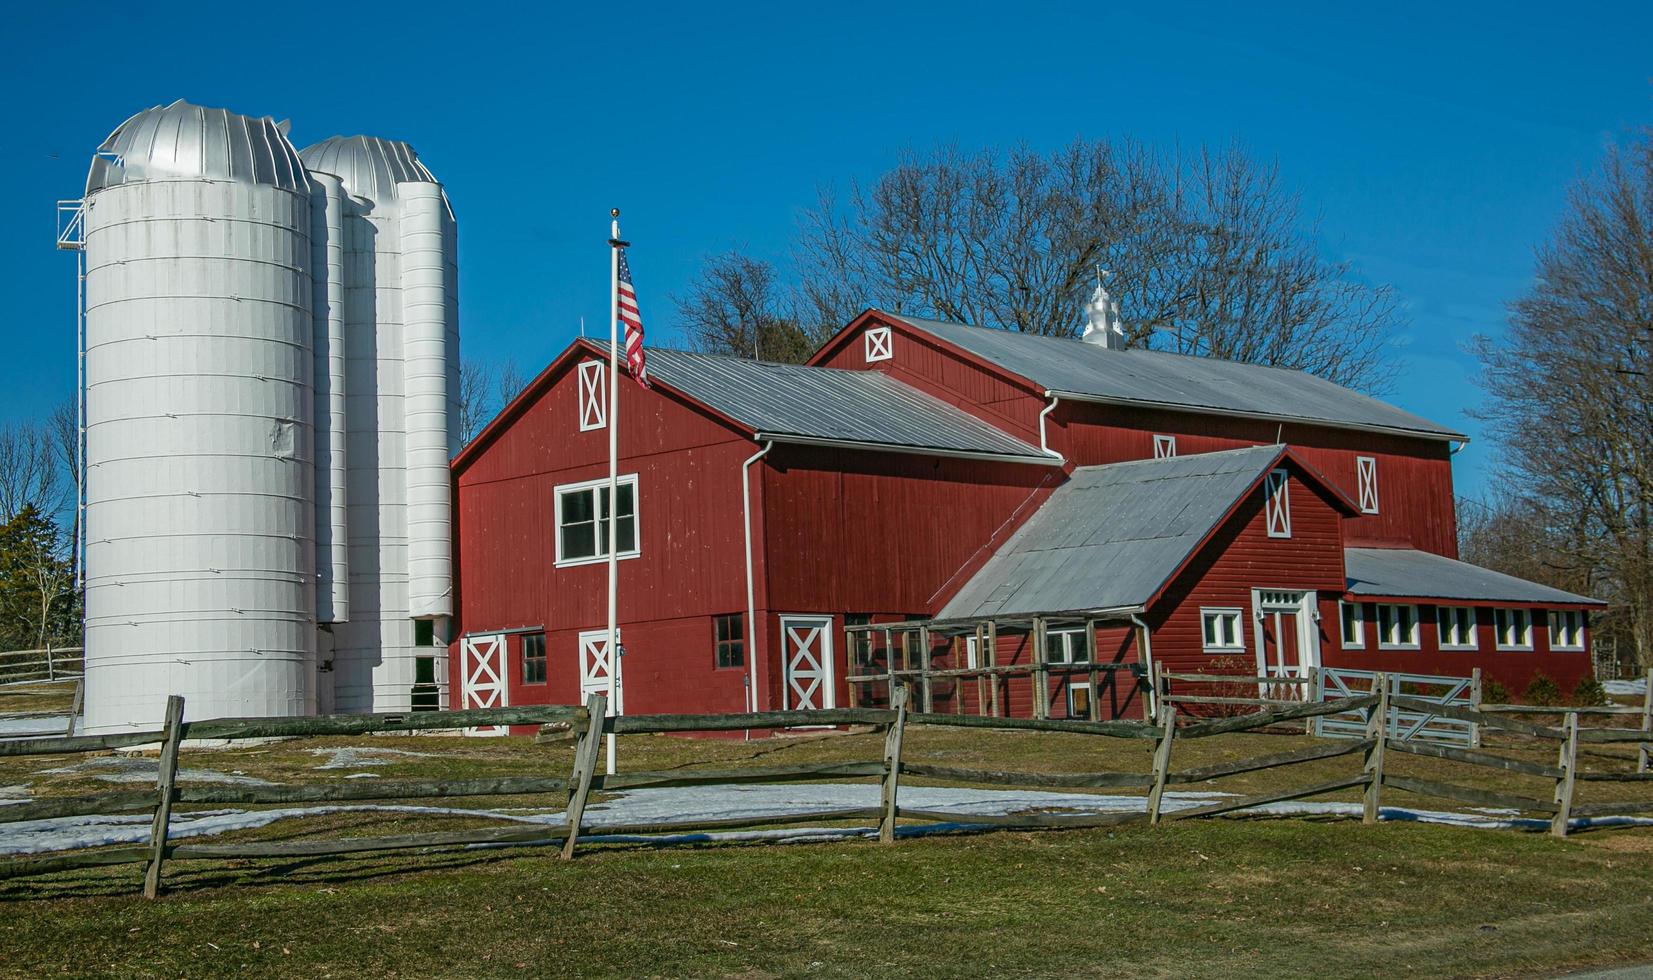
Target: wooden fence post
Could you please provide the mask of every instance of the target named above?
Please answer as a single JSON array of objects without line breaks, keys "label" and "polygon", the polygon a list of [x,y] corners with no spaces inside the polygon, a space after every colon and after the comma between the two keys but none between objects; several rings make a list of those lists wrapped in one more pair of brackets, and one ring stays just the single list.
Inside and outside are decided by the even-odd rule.
[{"label": "wooden fence post", "polygon": [[[1646,689],[1644,693],[1644,700],[1641,726],[1643,731],[1653,733],[1653,668],[1650,668],[1645,675]],[[1644,742],[1639,744],[1638,755],[1638,772],[1646,773],[1649,769],[1651,752],[1653,745],[1648,742]]]},{"label": "wooden fence post", "polygon": [[145,899],[155,899],[158,894],[162,867],[167,843],[176,776],[179,750],[183,734],[183,720],[185,700],[182,696],[173,695],[168,698],[165,717],[164,738],[159,758],[157,782],[158,802],[152,824],[150,855],[146,870],[143,891]]},{"label": "wooden fence post", "polygon": [[[845,661],[849,666],[848,673],[859,676],[864,674],[866,669],[865,665],[857,663],[855,638],[855,634],[849,629],[846,621],[846,627],[844,631],[844,648]],[[860,706],[858,694],[860,681],[846,684],[849,705],[852,709]]]},{"label": "wooden fence post", "polygon": [[[1088,680],[1090,692],[1089,699],[1089,721],[1101,721],[1099,683],[1100,679],[1097,662],[1096,619],[1086,620],[1085,631],[1086,655],[1090,668]],[[1117,689],[1110,674],[1110,688]]]},{"label": "wooden fence post", "polygon": [[[986,648],[985,652],[987,665],[997,668],[997,638],[996,621],[989,620],[987,624],[986,637]],[[991,716],[1000,717],[1000,676],[996,671],[988,676],[991,705]]]},{"label": "wooden fence post", "polygon": [[1170,769],[1170,763],[1175,732],[1176,709],[1174,705],[1167,707],[1161,714],[1161,722],[1165,728],[1155,750],[1153,760],[1153,781],[1148,800],[1148,815],[1151,826],[1159,824],[1161,819],[1162,800]]},{"label": "wooden fence post", "polygon": [[1364,796],[1362,821],[1366,824],[1374,824],[1379,821],[1390,708],[1388,674],[1380,672],[1374,676],[1372,692],[1378,696],[1378,703],[1367,709],[1366,739],[1372,740],[1372,745],[1365,749],[1363,771],[1367,779]]},{"label": "wooden fence post", "polygon": [[574,763],[569,784],[570,795],[566,813],[568,827],[561,855],[564,860],[570,859],[573,855],[603,741],[603,732],[607,703],[607,693],[594,693],[589,695],[586,704],[588,719],[586,730],[576,740]]},{"label": "wooden fence post", "polygon": [[[892,703],[895,696],[896,686],[896,672],[897,668],[896,653],[892,636],[892,631],[888,628],[884,628],[883,633],[885,642],[886,672],[886,703]],[[905,645],[903,644],[903,657]]]},{"label": "wooden fence post", "polygon": [[884,843],[893,843],[898,809],[897,797],[901,768],[902,744],[907,715],[908,690],[902,687],[891,699],[891,707],[896,713],[895,720],[887,727],[884,750],[884,770],[881,781],[881,803],[882,815],[879,827],[879,840]]},{"label": "wooden fence post", "polygon": [[76,729],[76,720],[83,709],[84,703],[85,679],[83,675],[77,681],[68,716],[65,732],[65,737],[73,737]]},{"label": "wooden fence post", "polygon": [[[974,638],[975,650],[975,665],[978,669],[987,666],[986,651],[985,647],[986,637],[985,626],[979,622],[975,626]],[[975,685],[978,717],[988,715],[987,706],[987,689],[984,683],[984,678],[991,680],[993,675],[985,675],[978,673],[975,677]],[[968,639],[966,653],[968,654]]]},{"label": "wooden fence post", "polygon": [[[1470,694],[1470,710],[1480,712],[1484,702],[1482,671],[1481,667],[1474,667],[1472,671]],[[1475,749],[1483,748],[1483,728],[1480,722],[1471,722],[1470,731],[1470,748]]]},{"label": "wooden fence post", "polygon": [[1049,707],[1048,635],[1046,620],[1042,617],[1034,617],[1032,631],[1033,678],[1035,686],[1033,693],[1033,710],[1035,719],[1049,719]]},{"label": "wooden fence post", "polygon": [[920,626],[918,632],[918,643],[919,647],[922,693],[922,709],[926,714],[934,711],[932,675],[932,659],[931,636],[928,626]]},{"label": "wooden fence post", "polygon": [[1561,771],[1556,780],[1554,799],[1557,809],[1551,824],[1551,835],[1557,837],[1567,837],[1574,794],[1578,735],[1579,712],[1573,711],[1567,713],[1564,727],[1565,737],[1559,752],[1558,767]]}]

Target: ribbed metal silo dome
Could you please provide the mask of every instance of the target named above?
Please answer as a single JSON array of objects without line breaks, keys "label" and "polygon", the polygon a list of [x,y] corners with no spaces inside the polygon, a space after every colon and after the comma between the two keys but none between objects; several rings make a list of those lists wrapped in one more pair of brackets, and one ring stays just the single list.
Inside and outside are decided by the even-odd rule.
[{"label": "ribbed metal silo dome", "polygon": [[447,678],[445,624],[452,608],[450,487],[447,463],[457,446],[458,336],[456,228],[444,190],[408,143],[369,136],[333,136],[299,151],[314,180],[337,180],[346,196],[342,210],[344,448],[347,509],[349,616],[331,625],[331,672],[322,694],[334,710],[406,710],[415,705],[415,691],[439,692]]},{"label": "ribbed metal silo dome", "polygon": [[184,694],[189,717],[306,714],[315,707],[315,567],[312,456],[311,202],[307,176],[279,123],[179,101],[135,114],[105,139],[91,165],[84,204],[86,279],[86,723],[95,732],[156,725],[168,694]]}]

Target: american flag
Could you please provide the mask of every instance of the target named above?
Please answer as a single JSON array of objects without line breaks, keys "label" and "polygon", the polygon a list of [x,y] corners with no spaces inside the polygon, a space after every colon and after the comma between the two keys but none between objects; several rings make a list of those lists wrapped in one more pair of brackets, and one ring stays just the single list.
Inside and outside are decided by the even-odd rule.
[{"label": "american flag", "polygon": [[618,317],[625,327],[625,338],[624,345],[627,364],[634,379],[645,388],[651,388],[651,383],[647,373],[644,348],[644,333],[625,249],[620,248],[618,260]]}]

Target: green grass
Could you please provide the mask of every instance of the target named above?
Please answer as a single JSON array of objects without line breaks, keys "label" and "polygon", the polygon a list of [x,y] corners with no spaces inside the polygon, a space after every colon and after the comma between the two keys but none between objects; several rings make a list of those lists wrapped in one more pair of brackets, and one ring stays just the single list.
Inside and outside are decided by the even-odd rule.
[{"label": "green grass", "polygon": [[0,969],[5,975],[464,977],[473,976],[1093,976],[1194,977],[1428,975],[1508,975],[1643,956],[1653,921],[1653,836],[1632,832],[1563,842],[1539,836],[1398,824],[1210,821],[1113,832],[1015,833],[898,842],[591,852],[565,864],[547,850],[323,861],[174,866],[171,894],[153,904],[131,896],[135,870],[62,876],[4,890]]},{"label": "green grass", "polygon": [[[870,843],[587,850],[567,865],[546,848],[265,861],[168,863],[163,901],[136,898],[140,865],[0,882],[0,975],[533,976],[1123,975],[1127,976],[1506,975],[1642,957],[1653,925],[1653,830],[1601,831],[1559,842],[1540,835],[1393,823],[1219,819],[1104,832],[1006,833]],[[398,737],[300,740],[185,751],[181,765],[293,782],[341,778],[351,770],[317,772],[313,750],[347,745],[421,752],[367,770],[387,779],[567,773],[573,753],[566,742]],[[906,758],[954,766],[1042,771],[1147,770],[1152,743],[1063,735],[914,728],[906,735]],[[620,739],[621,771],[875,759],[883,740],[876,734],[819,734],[757,742],[637,736]],[[216,840],[333,838],[483,825],[470,818],[343,813],[281,824]],[[1395,753],[1387,761],[1394,772],[1547,798],[1549,781]],[[74,757],[0,758],[0,785],[27,784],[37,797],[118,789],[89,772],[46,774]],[[1304,736],[1246,734],[1178,742],[1173,768],[1199,766],[1308,745]],[[1356,770],[1359,755],[1177,788],[1247,793],[1317,782]],[[1595,783],[1582,787],[1580,801],[1649,797],[1647,784]],[[1553,763],[1554,744],[1503,739],[1489,748],[1504,754]],[[1594,747],[1580,758],[1583,768],[1623,768],[1629,752]],[[542,797],[443,801],[458,806],[561,806]],[[1386,791],[1385,804],[1452,809],[1452,804]]]}]

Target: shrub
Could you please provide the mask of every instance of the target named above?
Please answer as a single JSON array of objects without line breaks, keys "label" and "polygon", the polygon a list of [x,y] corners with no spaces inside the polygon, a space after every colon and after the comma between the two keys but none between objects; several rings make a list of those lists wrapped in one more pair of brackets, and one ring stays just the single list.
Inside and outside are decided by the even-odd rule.
[{"label": "shrub", "polygon": [[1526,704],[1541,706],[1559,705],[1563,702],[1561,692],[1555,681],[1542,672],[1536,672],[1530,680],[1524,691],[1523,700]]},{"label": "shrub", "polygon": [[1571,703],[1576,706],[1596,706],[1608,703],[1607,695],[1603,686],[1594,676],[1587,676],[1578,682],[1571,695]]},{"label": "shrub", "polygon": [[1511,695],[1509,689],[1497,679],[1483,679],[1482,688],[1482,704],[1506,704],[1511,702]]}]

